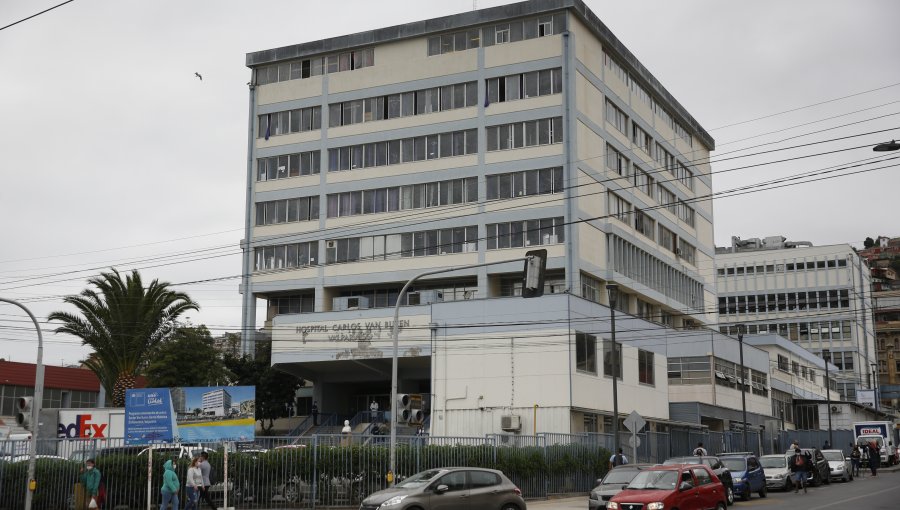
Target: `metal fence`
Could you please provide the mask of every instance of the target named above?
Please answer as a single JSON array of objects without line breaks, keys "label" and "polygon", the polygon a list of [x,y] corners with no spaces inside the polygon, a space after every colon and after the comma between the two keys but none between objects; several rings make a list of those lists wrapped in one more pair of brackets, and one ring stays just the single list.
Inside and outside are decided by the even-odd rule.
[{"label": "metal fence", "polygon": [[[203,450],[209,451],[213,474],[212,499],[220,507],[227,492],[229,505],[238,508],[276,508],[357,507],[366,495],[386,487],[385,475],[389,466],[388,436],[319,434],[310,436],[259,437],[251,444],[239,444],[236,451],[227,452],[228,484],[223,483],[226,454],[222,445],[160,445],[152,449],[125,446],[121,439],[95,440],[50,439],[39,441],[34,509],[39,510],[81,510],[76,493],[82,461],[93,457],[103,477],[109,509],[144,509],[149,501],[158,508],[164,460],[177,459],[178,478],[183,481],[191,457]],[[499,468],[521,489],[525,498],[538,499],[558,495],[587,493],[607,470],[614,443],[612,434],[563,434],[546,433],[534,435],[492,435],[481,437],[398,436],[397,477],[402,478],[426,469],[451,466]],[[674,429],[669,432],[642,432],[632,441],[631,433],[622,433],[619,442],[630,462],[658,463],[675,456],[689,456],[701,441],[711,455],[732,451],[749,451],[759,454],[784,452],[794,439],[804,446],[823,447],[828,431],[776,431],[764,434],[748,431],[746,446],[740,432],[716,432]],[[0,441],[0,510],[22,509],[26,484],[26,443],[22,441]],[[852,440],[852,431],[836,430],[831,433],[836,446],[846,449]]]}]

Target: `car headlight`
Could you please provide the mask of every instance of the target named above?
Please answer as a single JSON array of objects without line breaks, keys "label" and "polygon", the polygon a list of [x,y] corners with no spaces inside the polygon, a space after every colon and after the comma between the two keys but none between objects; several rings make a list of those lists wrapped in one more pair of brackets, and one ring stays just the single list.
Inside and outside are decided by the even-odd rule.
[{"label": "car headlight", "polygon": [[647,509],[650,510],[664,510],[664,503],[662,502],[652,502],[647,505]]},{"label": "car headlight", "polygon": [[733,480],[734,483],[741,483],[743,482],[743,478],[739,477],[734,477]]},{"label": "car headlight", "polygon": [[835,471],[842,471],[844,467],[842,466],[844,465],[840,465],[832,469]]},{"label": "car headlight", "polygon": [[600,499],[597,493],[595,492],[591,492],[589,498],[590,499],[594,500],[598,500]]},{"label": "car headlight", "polygon": [[398,495],[400,496],[395,496],[384,502],[378,508],[386,508],[400,504],[408,495]]},{"label": "car headlight", "polygon": [[775,478],[778,479],[782,480],[786,478],[787,477],[787,473],[780,473],[775,475]]},{"label": "car headlight", "polygon": [[618,510],[619,506],[617,502],[609,501],[611,502],[607,502],[606,509],[609,510]]}]

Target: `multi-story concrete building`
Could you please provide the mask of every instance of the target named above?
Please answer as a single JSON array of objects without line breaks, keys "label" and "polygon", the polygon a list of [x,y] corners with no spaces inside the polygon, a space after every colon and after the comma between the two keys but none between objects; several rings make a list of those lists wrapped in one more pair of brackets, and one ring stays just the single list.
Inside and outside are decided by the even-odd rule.
[{"label": "multi-story concrete building", "polygon": [[211,414],[215,416],[226,416],[231,413],[232,405],[232,398],[229,392],[223,388],[202,393],[201,401],[201,407],[204,414]]},{"label": "multi-story concrete building", "polygon": [[888,406],[896,409],[900,408],[900,290],[878,292],[874,293],[875,307],[875,324],[877,339],[878,388],[879,403],[883,406]]},{"label": "multi-story concrete building", "polygon": [[[464,431],[453,424],[483,420],[466,431],[496,431],[485,410],[518,409],[533,422],[529,428],[559,431],[597,429],[598,417],[609,416],[610,379],[599,373],[609,329],[605,284],[615,282],[623,293],[616,305],[621,312],[674,329],[714,323],[712,203],[696,200],[712,190],[707,158],[715,141],[581,0],[551,0],[520,3],[247,54],[247,65],[252,69],[243,294],[243,331],[255,331],[257,299],[267,300],[266,325],[273,329],[273,363],[315,382],[315,396],[323,412],[364,410],[373,399],[389,407],[391,309],[404,283],[419,272],[449,267],[497,263],[422,280],[402,302],[400,391],[428,394],[430,410],[442,412],[430,425],[447,433]],[[623,375],[629,406],[666,421],[666,392],[647,383],[664,384],[665,343],[641,349],[625,346],[623,365],[637,371]],[[545,297],[520,300],[522,256],[534,247],[548,249]]]},{"label": "multi-story concrete building", "polygon": [[742,240],[734,236],[731,247],[717,249],[716,261],[719,321],[721,332],[736,335],[739,324],[745,324],[748,334],[773,333],[798,343],[801,347],[818,355],[824,350],[830,350],[832,361],[840,371],[835,377],[838,390],[847,401],[856,401],[856,389],[871,388],[873,383],[868,367],[875,362],[875,342],[870,271],[865,263],[849,245],[814,246],[805,242],[787,242],[784,237]]}]

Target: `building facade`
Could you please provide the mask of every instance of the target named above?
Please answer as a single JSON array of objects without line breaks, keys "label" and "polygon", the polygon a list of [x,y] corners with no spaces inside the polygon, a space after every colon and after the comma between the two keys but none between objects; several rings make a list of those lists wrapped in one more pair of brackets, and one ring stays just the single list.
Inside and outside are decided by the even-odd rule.
[{"label": "building facade", "polygon": [[[552,0],[519,3],[248,54],[251,81],[246,233],[244,242],[243,331],[254,331],[257,299],[267,300],[266,326],[273,330],[273,364],[313,381],[321,411],[367,409],[372,399],[389,408],[390,374],[385,343],[389,338],[393,306],[404,283],[420,272],[460,266],[492,264],[419,281],[402,301],[400,390],[429,395],[431,410],[444,410],[442,428],[448,433],[459,432],[448,412],[458,405],[492,423],[481,409],[525,406],[556,431],[592,429],[608,410],[609,379],[597,373],[580,383],[585,366],[601,363],[601,338],[587,339],[591,332],[570,323],[578,307],[588,307],[601,336],[608,313],[605,284],[615,282],[622,292],[616,308],[652,328],[689,328],[715,322],[713,218],[711,202],[695,200],[711,192],[708,152],[715,147],[712,138],[580,0]],[[511,331],[522,336],[521,323],[548,336],[526,335],[530,351],[549,350],[545,359],[533,356],[520,362],[540,378],[515,384],[516,398],[494,396],[488,373],[478,347],[462,348],[469,343],[507,349]],[[521,300],[522,257],[535,247],[548,250],[545,297]],[[489,339],[464,334],[486,326],[443,314],[472,307],[474,316],[496,329]],[[626,346],[649,374],[665,364],[661,357],[650,358]],[[648,415],[667,420],[665,404]],[[504,367],[519,356],[507,354],[496,362]],[[540,328],[525,313],[536,313],[545,319]],[[486,375],[467,373],[479,366]]]},{"label": "building facade", "polygon": [[856,402],[856,389],[870,389],[873,383],[869,367],[876,359],[876,351],[870,271],[864,262],[849,245],[813,246],[809,243],[794,243],[778,237],[742,240],[734,236],[731,248],[717,248],[716,266],[720,331],[735,336],[739,324],[745,325],[747,334],[777,334],[820,356],[826,349],[839,371],[835,376],[838,391],[846,401]]},{"label": "building facade", "polygon": [[874,292],[875,306],[875,325],[877,338],[878,388],[879,404],[896,409],[900,408],[900,290]]},{"label": "building facade", "polygon": [[229,392],[223,389],[219,389],[202,393],[201,402],[202,410],[204,414],[211,414],[215,416],[226,416],[230,414],[232,409],[232,398]]}]

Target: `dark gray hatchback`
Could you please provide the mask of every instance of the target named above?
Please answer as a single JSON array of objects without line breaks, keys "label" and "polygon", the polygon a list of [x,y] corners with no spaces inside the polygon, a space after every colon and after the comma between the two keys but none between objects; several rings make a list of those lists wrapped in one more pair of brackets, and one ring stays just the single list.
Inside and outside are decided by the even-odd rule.
[{"label": "dark gray hatchback", "polygon": [[526,504],[519,489],[500,471],[480,468],[438,468],[417,473],[399,483],[394,487],[376,492],[364,498],[359,510],[470,510],[474,509],[497,510],[526,510]]}]

